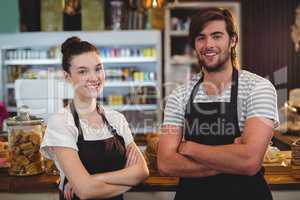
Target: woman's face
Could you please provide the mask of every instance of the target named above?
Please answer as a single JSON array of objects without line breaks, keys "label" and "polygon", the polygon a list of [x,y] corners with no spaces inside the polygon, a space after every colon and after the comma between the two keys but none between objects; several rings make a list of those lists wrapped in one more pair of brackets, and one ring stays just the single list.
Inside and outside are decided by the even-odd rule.
[{"label": "woman's face", "polygon": [[74,56],[71,60],[70,73],[66,73],[66,78],[73,86],[75,90],[75,95],[79,95],[82,98],[97,98],[103,88],[104,83],[105,79],[105,75],[104,71],[103,64],[99,55],[97,52],[88,52],[78,55]]}]

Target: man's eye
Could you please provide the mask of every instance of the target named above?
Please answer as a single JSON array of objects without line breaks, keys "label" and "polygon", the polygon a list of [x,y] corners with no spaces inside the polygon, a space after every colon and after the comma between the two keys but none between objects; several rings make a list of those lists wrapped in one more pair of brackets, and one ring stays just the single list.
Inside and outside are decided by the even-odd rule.
[{"label": "man's eye", "polygon": [[203,41],[205,38],[206,37],[197,37],[197,41]]},{"label": "man's eye", "polygon": [[219,35],[214,35],[213,38],[215,39],[219,39],[223,36]]}]

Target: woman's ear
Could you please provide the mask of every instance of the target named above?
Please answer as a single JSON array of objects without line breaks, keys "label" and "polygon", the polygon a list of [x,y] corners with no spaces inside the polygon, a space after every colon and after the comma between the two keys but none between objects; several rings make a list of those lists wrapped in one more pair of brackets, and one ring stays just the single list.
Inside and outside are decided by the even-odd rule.
[{"label": "woman's ear", "polygon": [[72,83],[71,77],[69,72],[63,71],[64,77],[64,78],[67,82]]}]

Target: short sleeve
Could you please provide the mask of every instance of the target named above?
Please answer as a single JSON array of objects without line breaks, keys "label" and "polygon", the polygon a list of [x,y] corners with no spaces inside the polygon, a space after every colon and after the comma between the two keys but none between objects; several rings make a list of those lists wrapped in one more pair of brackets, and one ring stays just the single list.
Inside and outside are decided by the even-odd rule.
[{"label": "short sleeve", "polygon": [[105,114],[109,123],[115,128],[116,128],[118,134],[123,137],[125,144],[125,146],[127,146],[134,141],[129,125],[126,119],[122,113],[112,110],[105,110]]},{"label": "short sleeve", "polygon": [[48,120],[47,128],[45,132],[41,146],[41,151],[44,156],[49,159],[55,160],[55,157],[52,151],[51,152],[51,147],[68,147],[78,151],[77,142],[78,135],[78,131],[74,124],[71,123],[73,118],[71,119],[72,116],[65,113],[56,113],[51,116]]},{"label": "short sleeve", "polygon": [[185,109],[184,96],[184,92],[185,91],[181,86],[173,90],[173,91],[167,98],[167,100],[164,112],[164,118],[163,125],[169,125],[184,126],[184,119]]},{"label": "short sleeve", "polygon": [[119,125],[119,133],[123,136],[125,144],[127,147],[130,143],[134,142],[134,137],[133,139],[132,133],[130,129],[129,125],[126,119],[123,114],[120,114],[121,122]]},{"label": "short sleeve", "polygon": [[279,121],[277,103],[277,95],[276,91],[274,87],[269,81],[264,79],[265,80],[257,82],[255,86],[248,97],[247,96],[246,105],[246,111],[247,109],[246,119],[253,117],[261,117],[269,119],[274,121],[275,127],[279,126]]}]

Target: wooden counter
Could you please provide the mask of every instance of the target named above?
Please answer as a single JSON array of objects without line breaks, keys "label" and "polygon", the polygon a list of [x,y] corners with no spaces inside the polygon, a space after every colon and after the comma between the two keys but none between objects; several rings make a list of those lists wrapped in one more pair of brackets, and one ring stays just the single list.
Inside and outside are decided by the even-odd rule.
[{"label": "wooden counter", "polygon": [[[8,175],[7,171],[3,170],[0,173],[0,192],[13,193],[24,193],[47,192],[58,192],[58,187],[59,177],[57,176],[43,174],[39,175],[24,177],[13,177]],[[145,182],[133,188],[131,191],[136,191],[140,192],[147,191],[175,191],[179,180],[179,178],[173,177],[161,177],[157,175],[151,175]],[[300,190],[300,179],[295,179],[288,174],[284,174],[276,175],[267,174],[265,177],[272,190]]]},{"label": "wooden counter", "polygon": [[[12,193],[51,192],[57,192],[58,190],[59,177],[57,176],[48,175],[44,174],[27,177],[15,177],[9,176],[7,170],[0,169],[0,192]],[[300,179],[296,179],[291,176],[289,168],[284,168],[284,170],[278,170],[273,167],[267,167],[266,169],[265,178],[267,182],[272,190],[300,190]],[[131,191],[136,191],[140,192],[145,191],[175,191],[179,180],[179,178],[173,177],[162,177],[157,174],[159,173],[153,173],[146,181],[139,185],[133,188]],[[300,137],[295,136],[291,136],[283,135],[278,132],[274,132],[274,138],[282,143],[286,145],[290,145]]]},{"label": "wooden counter", "polygon": [[293,142],[294,143],[298,138],[299,140],[300,136],[292,135],[283,134],[278,131],[274,131],[273,135],[273,139],[272,140],[275,146],[276,146],[281,150],[288,150],[292,149],[290,148]]},{"label": "wooden counter", "polygon": [[9,176],[7,170],[1,169],[0,174],[0,192],[22,193],[35,192],[54,192],[58,191],[59,176],[46,175],[46,174],[37,175],[24,177]]}]

